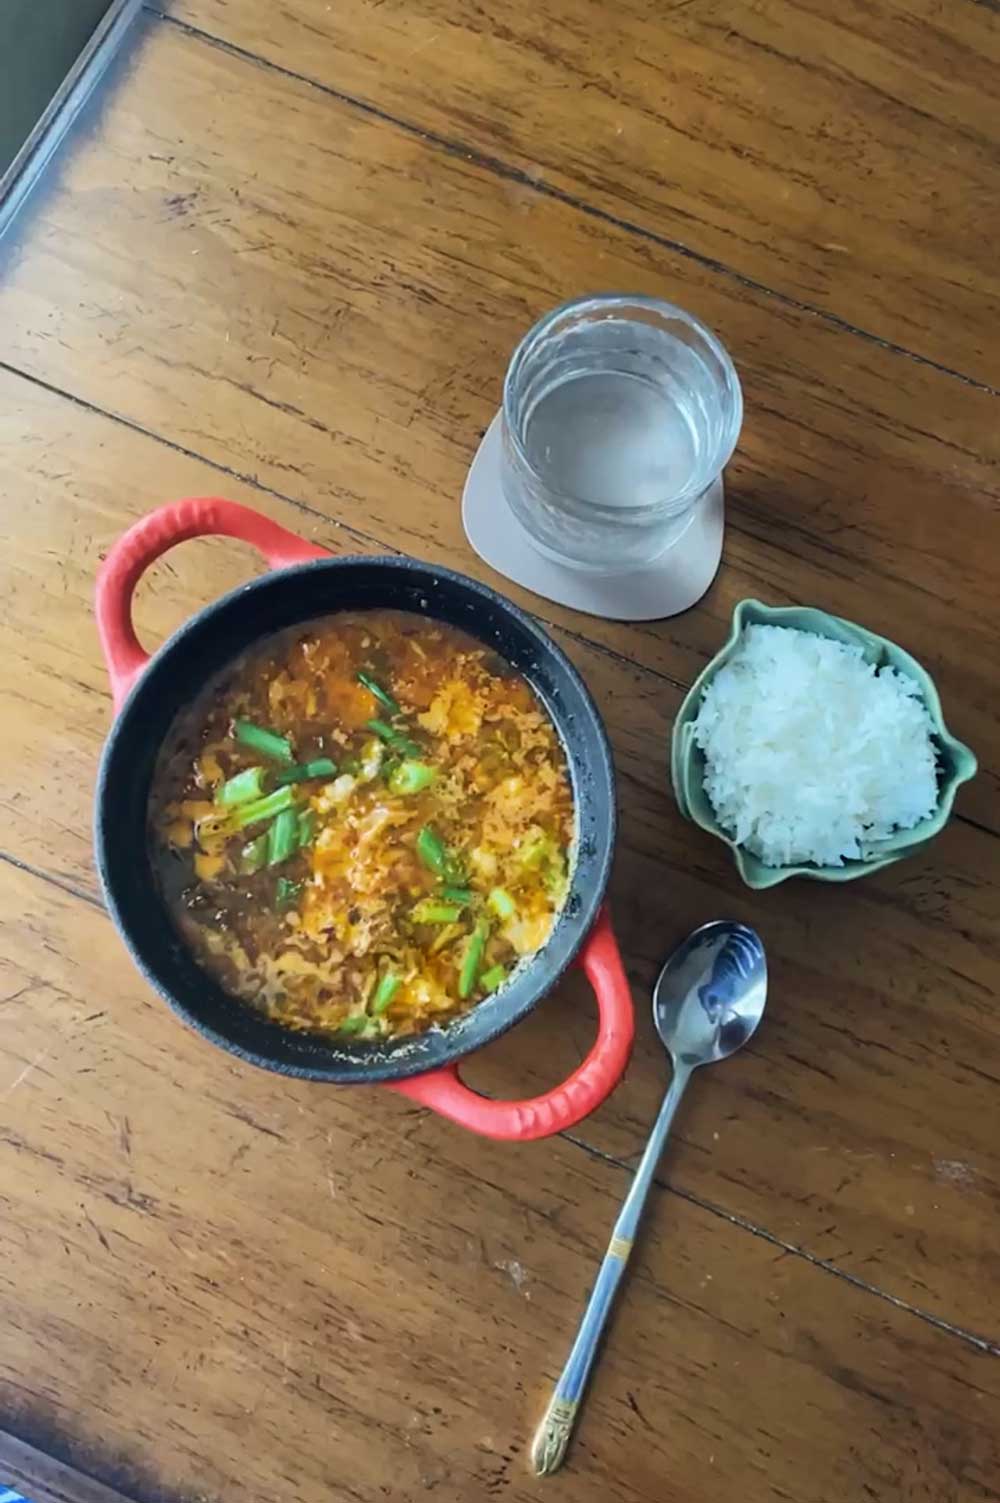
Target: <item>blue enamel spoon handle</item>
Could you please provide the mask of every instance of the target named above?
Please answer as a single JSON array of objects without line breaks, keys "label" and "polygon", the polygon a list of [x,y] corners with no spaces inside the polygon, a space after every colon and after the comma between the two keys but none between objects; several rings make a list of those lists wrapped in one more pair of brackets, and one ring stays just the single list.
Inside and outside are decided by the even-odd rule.
[{"label": "blue enamel spoon handle", "polygon": [[532,1443],[531,1462],[536,1475],[548,1475],[560,1467],[571,1436],[580,1402],[615,1295],[633,1246],[641,1214],[678,1105],[692,1071],[682,1064],[675,1071],[613,1232],[568,1359]]}]

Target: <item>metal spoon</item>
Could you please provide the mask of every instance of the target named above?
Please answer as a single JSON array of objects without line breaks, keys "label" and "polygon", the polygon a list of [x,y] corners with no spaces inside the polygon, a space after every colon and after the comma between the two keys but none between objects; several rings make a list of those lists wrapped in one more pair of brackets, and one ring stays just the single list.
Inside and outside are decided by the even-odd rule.
[{"label": "metal spoon", "polygon": [[645,1201],[675,1113],[694,1068],[729,1057],[753,1035],[763,1013],[767,988],[767,969],[763,944],[753,929],[735,922],[715,921],[695,930],[664,965],[653,991],[653,1015],[656,1029],[673,1062],[673,1077],[617,1221],[569,1357],[532,1444],[531,1461],[536,1475],[553,1473],[562,1463],[599,1341],[630,1254]]}]

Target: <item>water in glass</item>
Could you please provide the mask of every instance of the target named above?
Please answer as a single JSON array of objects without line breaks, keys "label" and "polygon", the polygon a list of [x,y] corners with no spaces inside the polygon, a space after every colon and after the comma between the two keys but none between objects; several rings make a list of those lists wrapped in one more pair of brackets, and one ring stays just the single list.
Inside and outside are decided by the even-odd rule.
[{"label": "water in glass", "polygon": [[729,357],[713,334],[681,310],[653,299],[611,296],[583,299],[556,310],[532,329],[516,351],[505,382],[503,488],[508,503],[543,554],[576,567],[603,570],[637,567],[654,560],[688,524],[695,506],[722,469],[735,444],[742,408],[738,379]]}]

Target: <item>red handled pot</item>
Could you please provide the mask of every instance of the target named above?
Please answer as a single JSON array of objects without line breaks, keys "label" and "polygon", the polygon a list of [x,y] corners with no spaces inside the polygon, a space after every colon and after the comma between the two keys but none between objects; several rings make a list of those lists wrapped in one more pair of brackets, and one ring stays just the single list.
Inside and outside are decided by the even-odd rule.
[{"label": "red handled pot", "polygon": [[[630,992],[603,899],[610,871],[616,825],[613,765],[603,724],[585,686],[568,659],[531,619],[491,589],[456,573],[400,557],[334,557],[249,509],[217,498],[194,498],[168,505],[141,520],[114,545],[99,575],[96,604],[98,627],[118,714],[102,756],[95,815],[96,858],[110,911],[140,971],[181,1016],[210,1040],[258,1066],[289,1075],[341,1083],[384,1083],[465,1127],[492,1137],[521,1140],[543,1137],[570,1127],[596,1108],[620,1080],[631,1048],[634,1024]],[[504,988],[443,1029],[393,1043],[347,1042],[285,1029],[225,993],[197,964],[173,928],[156,888],[147,853],[146,808],[157,752],[175,716],[191,702],[209,677],[260,638],[333,611],[381,607],[409,610],[455,625],[486,642],[531,683],[560,731],[571,771],[578,829],[578,851],[569,897],[546,945]],[[599,1010],[598,1038],[586,1059],[563,1085],[531,1100],[501,1101],[483,1098],[461,1084],[456,1062],[513,1026],[547,993],[575,958],[596,992]],[[237,538],[256,546],[272,569],[193,616],[152,658],[141,649],[131,619],[132,595],[143,572],[156,558],[181,541],[213,533]]]}]

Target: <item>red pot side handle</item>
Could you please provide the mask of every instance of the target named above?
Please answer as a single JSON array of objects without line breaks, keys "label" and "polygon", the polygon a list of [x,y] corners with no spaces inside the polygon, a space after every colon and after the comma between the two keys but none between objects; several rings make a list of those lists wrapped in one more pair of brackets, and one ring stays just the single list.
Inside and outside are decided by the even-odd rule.
[{"label": "red pot side handle", "polygon": [[630,1054],[634,1036],[634,1014],[630,990],[608,912],[604,906],[577,960],[594,988],[599,1008],[598,1038],[585,1060],[564,1083],[539,1097],[518,1101],[498,1101],[480,1096],[462,1084],[454,1065],[387,1086],[469,1130],[497,1139],[525,1141],[549,1136],[576,1125],[602,1103],[621,1079]]},{"label": "red pot side handle", "polygon": [[254,545],[272,569],[329,556],[329,551],[310,543],[247,507],[216,497],[194,497],[165,505],[136,522],[112,547],[99,572],[96,588],[96,612],[99,637],[109,673],[115,709],[119,708],[149,660],[135,634],[131,611],[133,595],[141,575],[156,559],[180,542],[207,535],[225,535]]}]

